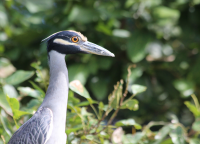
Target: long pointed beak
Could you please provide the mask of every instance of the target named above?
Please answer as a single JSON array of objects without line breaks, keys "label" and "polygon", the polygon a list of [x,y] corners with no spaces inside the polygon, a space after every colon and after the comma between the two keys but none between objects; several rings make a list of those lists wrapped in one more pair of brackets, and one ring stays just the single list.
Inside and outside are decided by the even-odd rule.
[{"label": "long pointed beak", "polygon": [[81,51],[88,53],[94,54],[98,55],[107,56],[115,57],[115,55],[109,51],[102,47],[93,43],[87,41],[83,43],[80,47]]}]

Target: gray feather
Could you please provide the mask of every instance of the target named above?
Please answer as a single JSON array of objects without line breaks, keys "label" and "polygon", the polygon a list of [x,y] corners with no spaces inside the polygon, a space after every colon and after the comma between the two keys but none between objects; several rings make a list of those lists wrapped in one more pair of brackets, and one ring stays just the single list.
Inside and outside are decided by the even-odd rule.
[{"label": "gray feather", "polygon": [[52,111],[48,108],[40,107],[37,112],[25,123],[15,132],[8,143],[9,144],[45,144],[49,138],[50,137],[53,126],[53,116]]}]

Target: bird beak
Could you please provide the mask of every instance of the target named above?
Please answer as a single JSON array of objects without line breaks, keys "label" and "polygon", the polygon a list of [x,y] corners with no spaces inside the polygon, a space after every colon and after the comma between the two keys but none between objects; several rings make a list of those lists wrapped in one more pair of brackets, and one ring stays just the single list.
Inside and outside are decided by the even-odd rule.
[{"label": "bird beak", "polygon": [[93,43],[87,41],[83,43],[80,47],[81,51],[88,53],[94,54],[98,55],[107,56],[115,57],[115,55],[109,51],[102,47]]}]

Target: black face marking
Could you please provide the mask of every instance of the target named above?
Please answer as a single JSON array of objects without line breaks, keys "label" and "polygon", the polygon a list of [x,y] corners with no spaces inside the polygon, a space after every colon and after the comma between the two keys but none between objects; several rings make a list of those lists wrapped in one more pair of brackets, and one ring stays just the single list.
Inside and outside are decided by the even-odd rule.
[{"label": "black face marking", "polygon": [[[79,41],[81,44],[81,41],[79,40],[81,35],[79,35],[79,33],[71,31],[61,31],[63,32],[59,32],[54,35],[53,35],[48,38],[47,39],[47,49],[49,53],[52,50],[54,50],[60,53],[65,54],[71,54],[80,53],[84,53],[86,52],[82,52],[79,45]],[[54,40],[58,40],[67,41],[65,42],[69,44],[64,44],[55,42]],[[76,45],[72,45],[75,43],[76,43]],[[73,37],[73,42],[72,40]],[[83,40],[82,42],[84,42]]]}]

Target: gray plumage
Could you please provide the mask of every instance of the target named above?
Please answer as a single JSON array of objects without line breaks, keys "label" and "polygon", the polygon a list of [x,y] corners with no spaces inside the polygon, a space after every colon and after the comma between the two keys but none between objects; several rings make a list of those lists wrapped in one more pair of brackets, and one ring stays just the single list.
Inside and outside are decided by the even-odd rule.
[{"label": "gray plumage", "polygon": [[53,127],[52,122],[53,124],[53,116],[52,111],[48,108],[40,108],[24,125],[17,130],[8,143],[9,144],[45,144],[50,136]]}]

